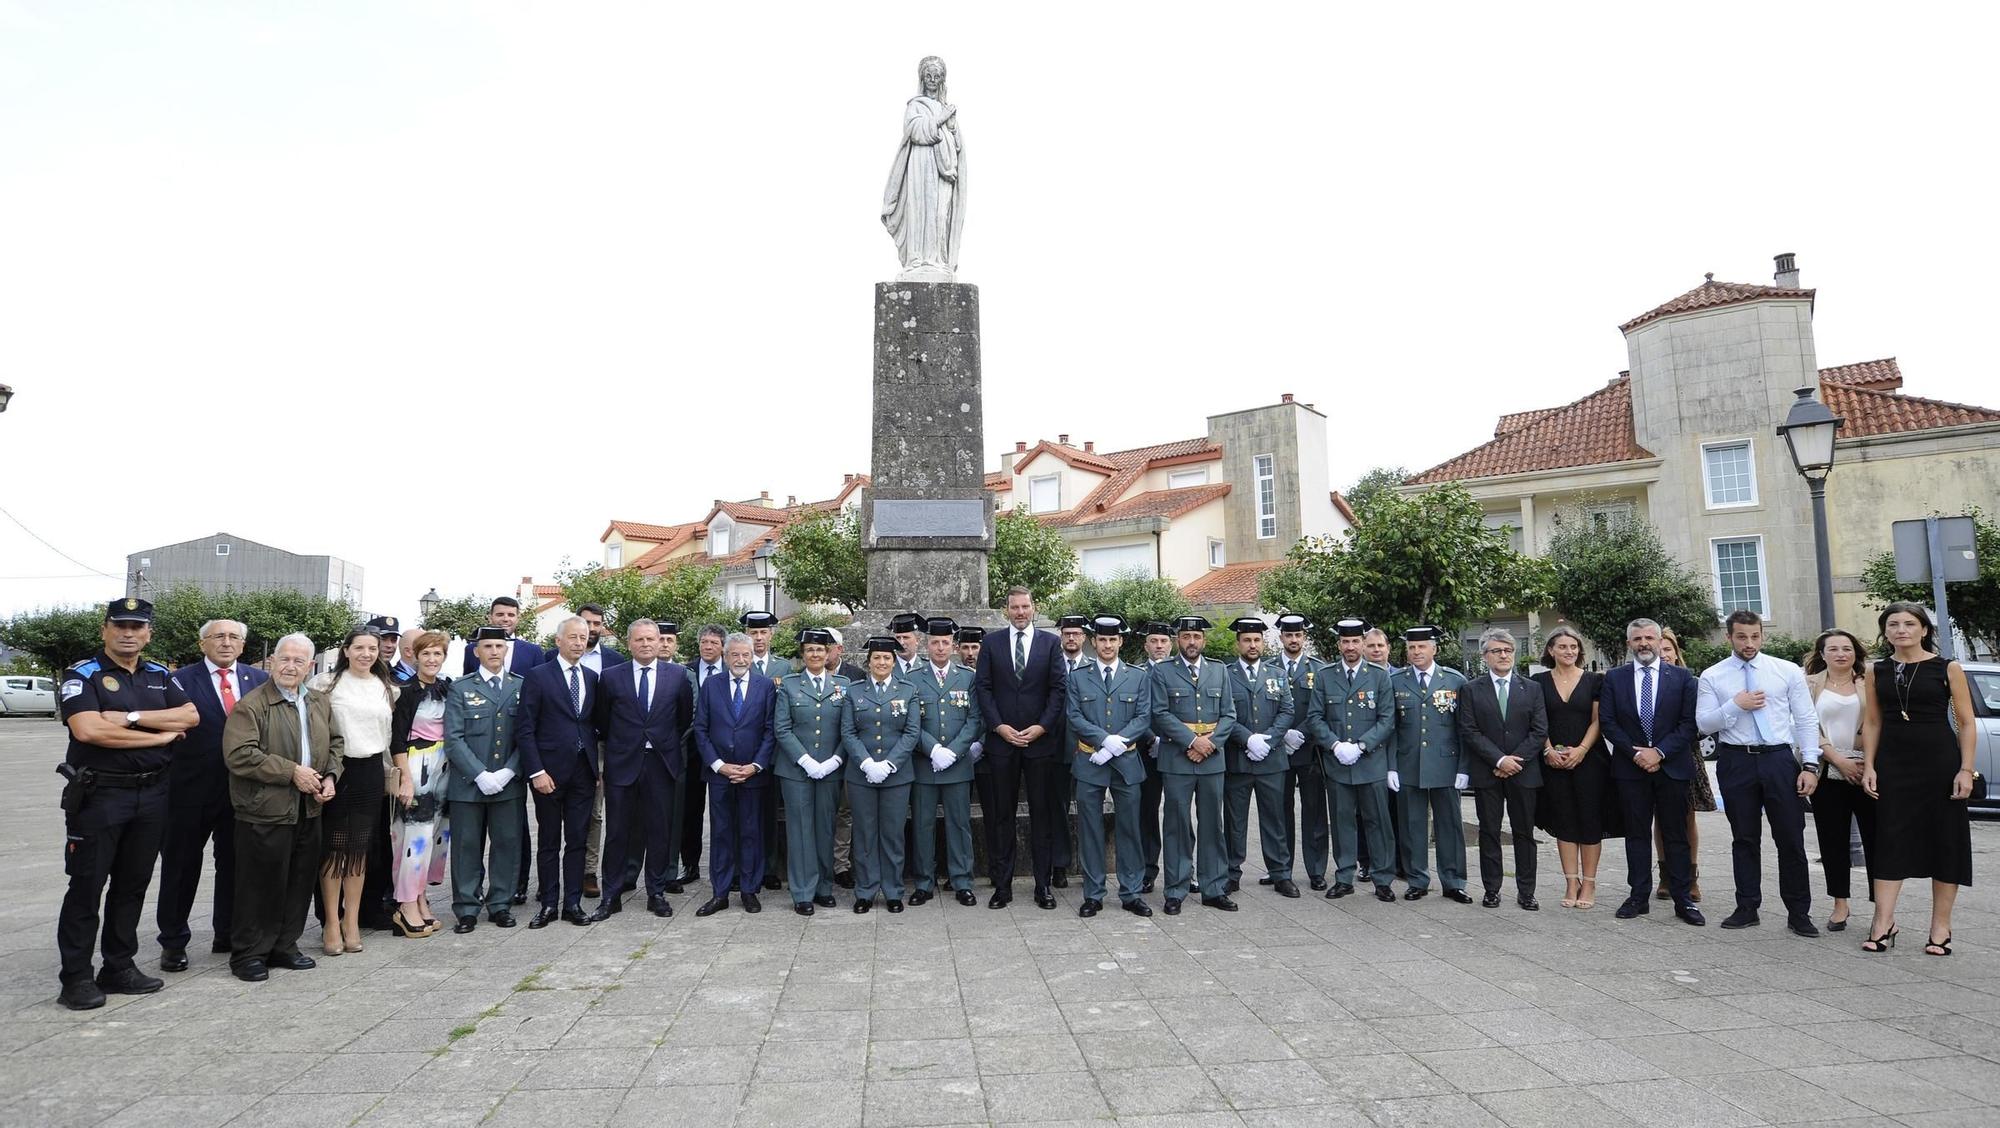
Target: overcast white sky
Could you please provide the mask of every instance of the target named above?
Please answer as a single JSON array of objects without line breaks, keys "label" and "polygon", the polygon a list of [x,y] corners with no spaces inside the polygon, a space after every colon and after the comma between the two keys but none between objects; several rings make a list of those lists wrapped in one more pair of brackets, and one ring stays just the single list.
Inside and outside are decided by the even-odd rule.
[{"label": "overcast white sky", "polygon": [[[596,556],[606,519],[693,520],[717,497],[832,495],[843,471],[867,470],[872,285],[896,270],[877,209],[919,57],[942,54],[965,130],[970,188],[962,278],[982,287],[988,466],[1015,440],[1069,434],[1109,449],[1203,434],[1205,416],[1298,395],[1333,416],[1337,484],[1383,462],[1425,467],[1486,439],[1498,413],[1572,400],[1626,366],[1618,324],[1702,280],[1769,281],[1773,253],[1793,250],[1818,298],[1815,333],[1822,365],[1898,355],[1914,394],[2000,405],[1991,350],[1995,77],[1984,9],[1821,5],[1467,6],[1036,5],[782,5],[228,4],[0,0],[0,377],[17,395],[0,422],[0,506],[86,565],[118,575],[128,552],[220,531],[363,565],[370,612],[412,614],[423,590],[488,593]],[[0,519],[0,612],[119,593]]]}]

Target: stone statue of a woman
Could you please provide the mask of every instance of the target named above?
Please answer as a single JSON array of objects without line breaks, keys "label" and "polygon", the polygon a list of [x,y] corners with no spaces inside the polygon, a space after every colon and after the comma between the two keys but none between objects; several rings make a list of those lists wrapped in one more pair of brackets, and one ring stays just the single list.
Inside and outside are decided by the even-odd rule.
[{"label": "stone statue of a woman", "polygon": [[966,155],[955,107],[945,101],[945,65],[939,57],[929,56],[919,63],[920,93],[908,101],[903,121],[902,139],[889,176],[882,206],[882,221],[896,245],[902,268],[896,281],[953,282],[959,258],[966,189]]}]

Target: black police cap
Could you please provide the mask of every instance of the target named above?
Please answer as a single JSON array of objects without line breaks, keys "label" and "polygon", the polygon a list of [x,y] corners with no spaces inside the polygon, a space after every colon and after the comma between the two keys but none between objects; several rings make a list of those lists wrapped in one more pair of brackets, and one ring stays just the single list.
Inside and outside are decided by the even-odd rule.
[{"label": "black police cap", "polygon": [[799,645],[814,645],[829,646],[833,645],[833,636],[829,631],[823,628],[809,627],[798,632],[797,641]]},{"label": "black police cap", "polygon": [[1310,629],[1312,625],[1310,620],[1302,614],[1286,613],[1278,616],[1275,625],[1280,632],[1303,632]]},{"label": "black police cap", "polygon": [[1212,624],[1204,617],[1197,615],[1185,615],[1177,618],[1174,622],[1174,627],[1177,632],[1198,631],[1205,632],[1211,628]]},{"label": "black police cap", "polygon": [[1419,625],[1410,627],[1402,633],[1402,640],[1407,643],[1412,642],[1438,642],[1441,634],[1440,630],[1436,627]]},{"label": "black police cap", "polygon": [[149,601],[133,597],[128,597],[110,601],[107,605],[103,622],[126,622],[151,624],[154,617],[154,605]]},{"label": "black police cap", "polygon": [[1057,629],[1081,629],[1089,627],[1091,622],[1090,617],[1074,614],[1061,616],[1057,621]]},{"label": "black police cap", "polygon": [[475,643],[492,640],[505,641],[509,639],[509,632],[503,628],[494,626],[480,626],[475,632],[473,639]]},{"label": "black police cap", "polygon": [[1172,636],[1175,632],[1169,624],[1159,621],[1149,621],[1142,626],[1142,633],[1147,636]]},{"label": "black police cap", "polygon": [[1100,637],[1109,636],[1123,636],[1127,631],[1126,621],[1120,616],[1109,614],[1100,614],[1090,619],[1090,627],[1093,634]]},{"label": "black police cap", "polygon": [[1366,633],[1370,625],[1364,620],[1357,618],[1345,618],[1338,621],[1335,625],[1336,634],[1340,637],[1357,637]]},{"label": "black police cap", "polygon": [[956,640],[960,643],[983,643],[986,632],[984,628],[976,626],[960,627],[956,633]]},{"label": "black police cap", "polygon": [[772,628],[777,624],[778,620],[774,614],[762,611],[744,611],[739,618],[740,625],[746,628]]},{"label": "black police cap", "polygon": [[402,632],[397,617],[391,616],[379,616],[371,619],[366,623],[366,627],[383,635],[400,636]]},{"label": "black police cap", "polygon": [[882,652],[894,654],[900,652],[901,647],[893,637],[877,635],[869,638],[865,644],[865,651],[869,653]]},{"label": "black police cap", "polygon": [[922,613],[913,611],[895,615],[889,622],[888,629],[891,634],[912,633],[922,629],[928,617]]},{"label": "black police cap", "polygon": [[1238,635],[1249,634],[1263,635],[1267,630],[1267,626],[1261,618],[1253,616],[1246,616],[1235,619],[1230,625],[1230,629]]}]

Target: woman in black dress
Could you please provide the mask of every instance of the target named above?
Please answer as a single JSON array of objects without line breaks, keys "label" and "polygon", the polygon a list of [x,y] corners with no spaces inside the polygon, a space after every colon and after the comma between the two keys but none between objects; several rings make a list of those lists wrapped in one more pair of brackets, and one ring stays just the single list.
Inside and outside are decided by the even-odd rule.
[{"label": "woman in black dress", "polygon": [[1618,810],[1612,800],[1609,754],[1602,742],[1597,706],[1602,675],[1580,668],[1584,644],[1578,632],[1561,625],[1548,634],[1541,660],[1546,669],[1532,677],[1540,685],[1547,711],[1548,727],[1547,746],[1543,756],[1544,772],[1538,824],[1556,840],[1565,880],[1563,908],[1593,908],[1602,839],[1607,836],[1607,820]]},{"label": "woman in black dress", "polygon": [[1886,607],[1877,623],[1891,650],[1890,659],[1876,663],[1862,723],[1863,789],[1877,800],[1875,851],[1870,859],[1875,897],[1874,919],[1864,951],[1881,952],[1892,946],[1897,932],[1893,916],[1904,879],[1929,877],[1932,881],[1932,911],[1924,953],[1941,957],[1951,955],[1951,916],[1959,887],[1972,884],[1968,802],[1974,780],[1975,722],[1968,682],[1961,666],[1934,653],[1934,631],[1927,609],[1914,603],[1896,602]]}]

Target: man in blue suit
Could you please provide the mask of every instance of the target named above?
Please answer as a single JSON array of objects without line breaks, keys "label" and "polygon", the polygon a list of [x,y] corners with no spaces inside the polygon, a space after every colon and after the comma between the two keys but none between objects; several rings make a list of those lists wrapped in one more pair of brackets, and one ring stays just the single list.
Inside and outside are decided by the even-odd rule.
[{"label": "man in blue suit", "polygon": [[[509,596],[499,596],[494,599],[489,609],[489,625],[499,627],[509,632],[509,653],[502,668],[510,672],[524,676],[533,668],[556,659],[554,653],[546,653],[539,647],[525,640],[513,636],[521,616],[519,601]],[[472,646],[466,646],[462,673],[471,673],[478,664]]]},{"label": "man in blue suit", "polygon": [[242,623],[215,619],[202,625],[199,637],[204,660],[178,669],[171,677],[196,706],[200,721],[174,749],[168,772],[168,813],[162,842],[160,890],[156,916],[163,971],[178,972],[189,966],[185,950],[191,937],[189,917],[198,890],[206,844],[213,837],[216,878],[213,895],[211,952],[229,952],[234,890],[234,816],[228,793],[229,773],[222,757],[223,726],[237,701],[269,678],[264,672],[238,663],[248,630]]},{"label": "man in blue suit", "polygon": [[1623,920],[1647,913],[1653,885],[1651,834],[1657,818],[1665,853],[1666,879],[1677,917],[1689,925],[1702,926],[1706,920],[1690,899],[1691,859],[1686,834],[1689,783],[1693,772],[1702,769],[1695,759],[1698,688],[1691,673],[1659,659],[1660,627],[1653,620],[1640,618],[1627,625],[1627,645],[1633,660],[1606,673],[1599,716],[1612,750],[1612,768],[1625,821],[1629,896],[1615,915]]},{"label": "man in blue suit", "polygon": [[1032,593],[1018,586],[1008,592],[1004,612],[1010,626],[990,632],[982,645],[974,683],[982,722],[989,731],[981,743],[989,771],[979,778],[993,892],[987,907],[997,910],[1011,904],[1016,840],[1016,811],[1023,776],[1027,783],[1035,902],[1041,908],[1052,911],[1057,905],[1051,888],[1058,839],[1068,836],[1062,755],[1067,670],[1056,635],[1032,628],[1035,611]]},{"label": "man in blue suit", "polygon": [[695,705],[694,736],[708,790],[711,898],[695,911],[703,918],[727,907],[730,888],[739,887],[744,910],[753,914],[762,910],[757,894],[764,877],[763,807],[769,798],[769,775],[775,744],[773,722],[776,683],[752,670],[754,654],[751,638],[741,632],[728,634],[724,643],[724,676],[712,676],[701,686]]},{"label": "man in blue suit", "polygon": [[599,680],[598,711],[603,740],[604,847],[601,886],[605,892],[592,920],[604,920],[621,910],[621,886],[635,846],[643,845],[647,862],[645,883],[649,911],[662,918],[673,915],[667,896],[669,843],[675,841],[681,773],[686,763],[682,738],[693,719],[693,684],[685,669],[675,663],[660,660],[661,635],[655,620],[640,618],[628,624],[626,637],[632,660],[609,668]]},{"label": "man in blue suit", "polygon": [[[588,925],[592,919],[581,908],[587,826],[594,801],[597,775],[596,757],[600,735],[596,721],[599,675],[580,664],[588,645],[588,627],[579,616],[565,619],[557,630],[557,659],[529,670],[521,688],[516,737],[522,765],[535,799],[538,878],[541,890],[541,905],[528,927],[542,928],[558,917],[575,925]],[[515,646],[516,653],[533,647]]]}]

